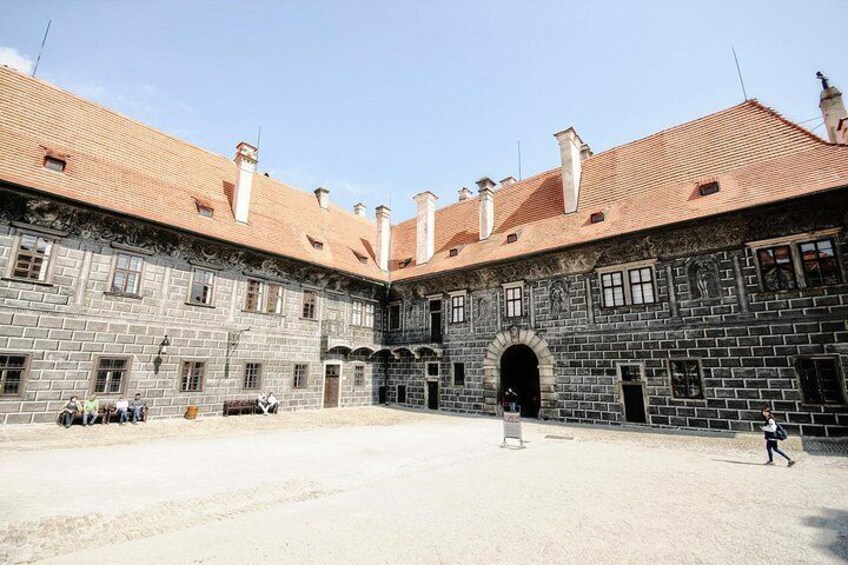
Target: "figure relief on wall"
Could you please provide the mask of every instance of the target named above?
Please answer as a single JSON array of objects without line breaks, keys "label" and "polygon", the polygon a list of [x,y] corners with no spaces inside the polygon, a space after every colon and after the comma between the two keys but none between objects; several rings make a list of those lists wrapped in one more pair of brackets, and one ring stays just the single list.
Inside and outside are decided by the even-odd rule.
[{"label": "figure relief on wall", "polygon": [[700,257],[690,261],[687,267],[687,272],[690,294],[693,299],[707,299],[720,297],[720,290],[718,270],[718,265],[712,258]]},{"label": "figure relief on wall", "polygon": [[554,315],[568,314],[568,294],[569,288],[567,283],[562,280],[556,280],[551,284],[549,293],[551,313]]},{"label": "figure relief on wall", "polygon": [[490,298],[483,296],[477,299],[476,318],[477,323],[484,323],[488,321],[492,316]]}]

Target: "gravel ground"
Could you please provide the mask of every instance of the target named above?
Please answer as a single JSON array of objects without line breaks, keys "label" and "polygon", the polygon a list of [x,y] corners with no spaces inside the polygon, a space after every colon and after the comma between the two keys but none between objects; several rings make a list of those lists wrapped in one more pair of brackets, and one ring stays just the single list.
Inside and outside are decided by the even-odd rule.
[{"label": "gravel ground", "polygon": [[526,449],[500,449],[502,426],[498,420],[371,407],[223,419],[155,421],[144,425],[64,429],[52,426],[7,427],[0,430],[0,504],[0,562],[109,562],[116,559],[149,563],[516,563],[842,563],[848,555],[848,458],[802,453],[798,442],[790,444],[800,463],[794,467],[763,467],[760,437],[699,435],[525,423]]}]

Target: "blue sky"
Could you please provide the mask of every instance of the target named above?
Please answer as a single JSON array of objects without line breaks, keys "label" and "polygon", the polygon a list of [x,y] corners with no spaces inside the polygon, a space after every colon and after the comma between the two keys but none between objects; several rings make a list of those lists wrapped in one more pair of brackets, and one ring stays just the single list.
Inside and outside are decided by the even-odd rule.
[{"label": "blue sky", "polygon": [[[231,157],[239,140],[254,141],[263,126],[259,169],[307,191],[323,185],[330,189],[332,200],[349,208],[360,199],[370,209],[391,199],[394,222],[414,216],[413,195],[425,189],[435,192],[443,205],[456,201],[456,191],[484,175],[496,179],[518,174],[517,143],[521,139],[523,177],[558,166],[558,149],[552,133],[573,125],[595,153],[740,102],[742,97],[730,46],[736,45],[748,93],[797,122],[819,117],[816,69],[825,71],[835,84],[848,92],[848,37],[844,32],[848,2],[510,2],[422,1],[202,2],[149,0],[145,2],[23,1],[0,0],[0,60],[25,66],[35,60],[46,22],[52,18],[53,24],[38,76],[214,152]],[[815,128],[820,119],[803,124]]]}]

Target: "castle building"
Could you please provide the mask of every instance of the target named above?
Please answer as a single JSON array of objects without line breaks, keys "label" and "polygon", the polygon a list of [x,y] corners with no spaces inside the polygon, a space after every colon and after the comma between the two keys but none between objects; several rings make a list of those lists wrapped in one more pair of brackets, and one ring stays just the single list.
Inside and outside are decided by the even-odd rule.
[{"label": "castle building", "polygon": [[334,205],[325,187],[310,194],[257,173],[258,150],[247,143],[238,144],[234,160],[215,155],[28,76],[0,67],[0,408],[3,423],[51,422],[70,395],[114,398],[139,391],[149,404],[151,417],[174,417],[197,405],[201,415],[221,415],[224,401],[254,398],[258,390],[273,391],[286,411],[386,403],[459,413],[498,414],[507,387],[516,391],[524,416],[570,422],[647,425],[711,430],[756,431],[764,403],[778,411],[794,434],[822,436],[848,435],[848,284],[848,148],[845,135],[848,119],[840,92],[823,78],[821,104],[828,142],[753,100],[596,154],[572,127],[556,134],[562,164],[528,179],[478,180],[476,194],[463,187],[456,202],[438,208],[432,191],[416,194],[417,217],[392,225],[390,209],[379,205],[372,221],[360,203],[350,212]]}]

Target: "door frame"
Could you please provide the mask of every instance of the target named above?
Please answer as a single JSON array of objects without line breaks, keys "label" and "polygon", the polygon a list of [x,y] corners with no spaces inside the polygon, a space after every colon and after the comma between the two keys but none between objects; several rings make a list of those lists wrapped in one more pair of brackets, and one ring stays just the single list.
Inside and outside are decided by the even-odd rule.
[{"label": "door frame", "polygon": [[[424,366],[424,408],[429,410],[429,383],[432,382],[439,384],[442,376],[441,371],[441,363],[437,361],[427,361]],[[436,365],[438,368],[438,376],[429,376],[429,365]],[[437,412],[439,409],[437,406]]]},{"label": "door frame", "polygon": [[[652,425],[648,401],[645,373],[645,364],[641,361],[621,361],[616,363],[616,386],[622,417],[622,424],[641,425]],[[624,393],[624,386],[640,386],[643,400],[643,407],[645,415],[645,423],[628,421],[627,417]],[[621,366],[638,366],[640,374],[638,384],[633,384],[625,385],[621,373]]]},{"label": "door frame", "polygon": [[342,392],[344,379],[343,374],[344,364],[342,361],[334,360],[330,360],[322,362],[322,385],[321,389],[322,393],[321,404],[321,409],[324,409],[326,390],[326,369],[328,365],[339,365],[339,377],[338,396],[339,394],[338,402],[336,407],[342,407]]}]

